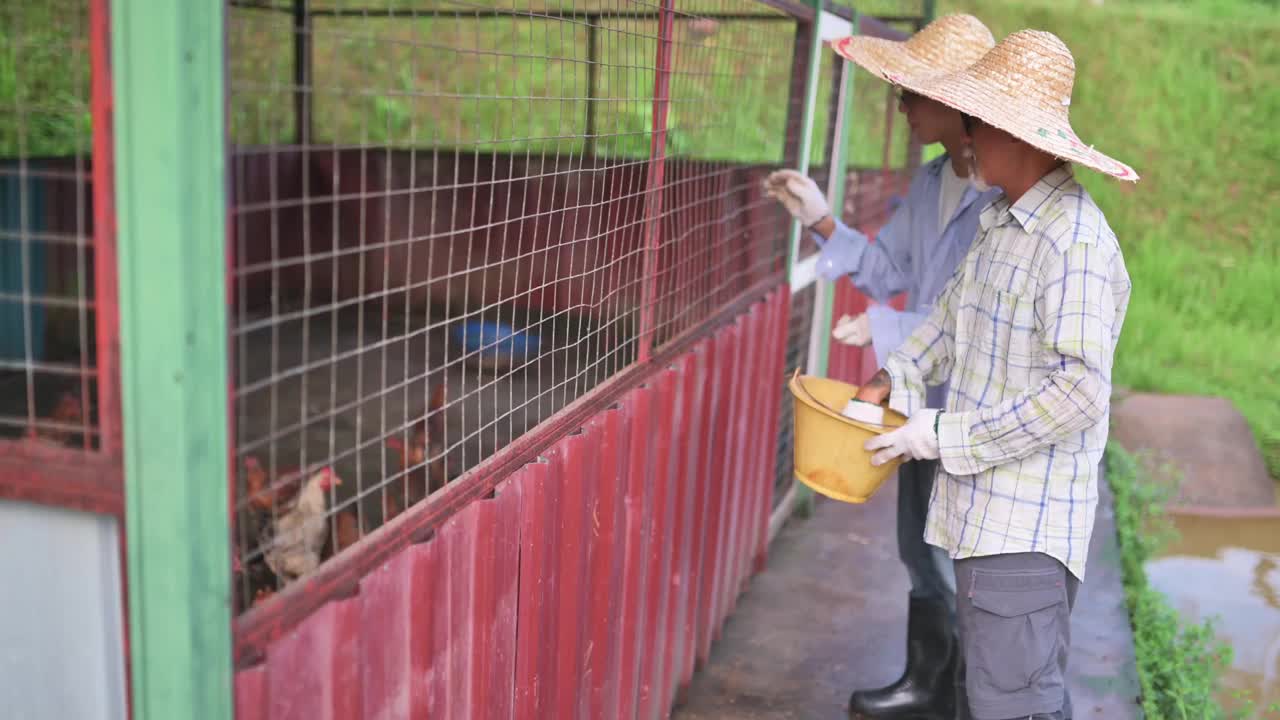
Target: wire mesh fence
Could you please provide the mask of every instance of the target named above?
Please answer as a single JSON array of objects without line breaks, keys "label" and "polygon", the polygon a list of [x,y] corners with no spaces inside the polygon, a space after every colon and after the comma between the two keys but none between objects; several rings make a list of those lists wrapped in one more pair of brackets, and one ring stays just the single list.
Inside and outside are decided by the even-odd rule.
[{"label": "wire mesh fence", "polygon": [[782,280],[788,217],[759,191],[762,177],[781,162],[786,150],[794,20],[749,0],[708,0],[675,7],[627,0],[526,4],[450,2],[443,11],[383,0],[379,5],[311,3],[306,7],[236,4],[229,9],[234,389],[237,467],[236,532],[241,606],[255,603],[476,467],[612,376],[702,325],[708,316],[745,291]]},{"label": "wire mesh fence", "polygon": [[91,168],[90,68],[87,0],[34,0],[0,6],[0,439],[26,439],[45,444],[90,450],[100,446],[96,405],[97,392]]}]

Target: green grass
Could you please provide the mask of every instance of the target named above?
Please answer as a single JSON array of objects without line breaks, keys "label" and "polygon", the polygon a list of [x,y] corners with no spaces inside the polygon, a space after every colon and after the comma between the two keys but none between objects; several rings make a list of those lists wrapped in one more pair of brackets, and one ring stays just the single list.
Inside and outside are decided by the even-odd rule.
[{"label": "green grass", "polygon": [[1077,63],[1077,79],[1072,108],[1072,122],[1085,141],[1133,165],[1143,178],[1137,185],[1121,184],[1084,170],[1078,174],[1105,212],[1121,242],[1134,288],[1117,358],[1115,383],[1137,390],[1226,396],[1247,416],[1274,477],[1280,478],[1280,287],[1280,21],[1277,3],[1222,0],[1167,2],[1108,0],[1101,8],[1089,2],[1010,2],[1006,0],[956,0],[942,3],[941,11],[967,11],[985,19],[998,37],[1026,26],[1055,32],[1071,47]]},{"label": "green grass", "polygon": [[1174,531],[1162,510],[1170,492],[1166,486],[1146,481],[1135,458],[1113,443],[1107,450],[1107,477],[1114,494],[1114,506],[1125,596],[1133,629],[1143,713],[1148,720],[1215,720],[1228,717],[1218,700],[1221,674],[1231,663],[1231,648],[1216,638],[1210,623],[1185,624],[1163,595],[1149,585],[1145,571],[1146,563],[1160,552]]}]

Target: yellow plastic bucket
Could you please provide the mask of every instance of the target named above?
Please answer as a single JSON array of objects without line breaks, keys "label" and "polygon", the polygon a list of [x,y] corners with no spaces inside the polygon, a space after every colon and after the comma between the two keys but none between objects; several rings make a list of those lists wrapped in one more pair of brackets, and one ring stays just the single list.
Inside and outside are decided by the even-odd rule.
[{"label": "yellow plastic bucket", "polygon": [[795,478],[817,492],[834,499],[852,503],[865,503],[902,462],[899,458],[877,467],[870,463],[871,453],[864,449],[865,442],[872,437],[902,426],[907,418],[886,408],[884,425],[852,420],[841,415],[837,408],[843,408],[857,393],[859,387],[830,379],[800,375],[797,371],[788,385],[795,401],[794,424],[794,452]]}]

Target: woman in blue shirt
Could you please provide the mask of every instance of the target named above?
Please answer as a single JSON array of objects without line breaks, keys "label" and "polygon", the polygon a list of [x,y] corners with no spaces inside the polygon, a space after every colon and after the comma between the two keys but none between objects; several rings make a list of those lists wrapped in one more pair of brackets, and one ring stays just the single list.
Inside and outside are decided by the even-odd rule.
[{"label": "woman in blue shirt", "polygon": [[[920,324],[967,252],[976,233],[979,213],[998,193],[969,183],[971,156],[967,154],[961,115],[943,104],[902,90],[898,102],[915,138],[924,144],[941,143],[947,152],[917,169],[905,199],[873,241],[833,216],[821,190],[810,178],[790,170],[775,172],[766,182],[767,189],[808,229],[820,247],[819,273],[830,281],[845,275],[876,303],[856,318],[843,318],[833,333],[841,343],[873,347],[879,365]],[[960,657],[954,629],[955,583],[951,561],[945,552],[924,542],[924,529],[937,462],[905,462],[899,471],[897,548],[910,578],[906,668],[898,681],[882,688],[854,691],[849,708],[854,717],[952,720],[956,715]],[[979,20],[967,15],[951,15],[936,20],[904,43],[859,36],[833,42],[836,52],[890,82],[905,76],[937,76],[967,68],[995,44],[990,32]],[[896,311],[886,303],[899,293],[906,293],[905,311]],[[934,387],[928,396],[940,406],[946,388]]]}]

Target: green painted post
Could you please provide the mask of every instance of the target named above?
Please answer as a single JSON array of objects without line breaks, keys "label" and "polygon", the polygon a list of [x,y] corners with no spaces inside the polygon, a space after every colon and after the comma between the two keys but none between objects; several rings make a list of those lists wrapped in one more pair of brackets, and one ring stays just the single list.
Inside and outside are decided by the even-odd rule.
[{"label": "green painted post", "polygon": [[[832,147],[828,149],[830,172],[828,184],[828,201],[834,213],[841,213],[846,189],[849,152],[848,148],[854,109],[854,66],[850,63],[840,59],[840,80],[837,118],[832,119],[835,124]],[[811,351],[816,360],[815,367],[817,374],[825,376],[828,370],[831,335],[826,329],[831,327],[833,311],[834,289],[830,283],[818,277],[818,302],[815,308],[815,324],[825,330],[815,335]],[[858,30],[858,14],[854,11],[851,23],[854,35]]]},{"label": "green painted post", "polygon": [[226,192],[224,94],[224,3],[132,0],[111,3],[123,427],[124,431],[133,718],[137,720],[228,720],[232,717],[231,596],[228,514],[227,318],[224,279],[226,264]]},{"label": "green painted post", "polygon": [[[813,127],[820,79],[821,55],[823,44],[818,34],[818,27],[822,10],[822,0],[801,0],[815,9],[812,41],[810,45],[803,107],[801,116],[800,137],[797,159],[797,171],[807,175],[812,147]],[[788,239],[788,274],[798,260],[802,233],[802,229],[799,222],[792,222]]]},{"label": "green painted post", "polygon": [[[801,0],[815,9],[812,39],[809,50],[804,102],[801,116],[800,137],[797,159],[797,172],[808,174],[812,149],[813,129],[821,72],[821,55],[824,45],[820,37],[819,29],[823,4],[821,0]],[[801,483],[793,481],[796,492],[795,512],[801,517],[808,517],[813,511],[813,492]],[[788,240],[788,274],[799,258],[803,230],[798,222],[792,222]],[[818,319],[819,307],[815,304],[815,323]]]}]

